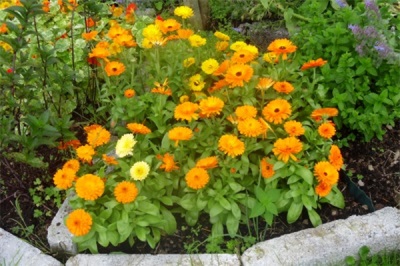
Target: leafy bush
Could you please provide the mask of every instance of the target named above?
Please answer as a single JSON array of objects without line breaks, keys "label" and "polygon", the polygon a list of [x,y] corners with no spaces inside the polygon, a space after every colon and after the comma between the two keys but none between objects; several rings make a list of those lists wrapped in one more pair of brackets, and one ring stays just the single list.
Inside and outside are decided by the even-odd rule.
[{"label": "leafy bush", "polygon": [[[305,60],[321,57],[328,60],[328,64],[321,72],[322,79],[318,91],[319,97],[318,101],[325,106],[337,106],[340,111],[340,116],[336,117],[334,121],[344,134],[350,134],[345,138],[354,140],[358,132],[366,142],[375,137],[381,139],[385,132],[383,125],[393,125],[395,120],[400,117],[400,100],[399,87],[400,77],[397,72],[400,64],[399,47],[399,39],[400,19],[395,14],[394,1],[372,1],[358,2],[352,6],[343,1],[331,1],[333,5],[329,5],[329,0],[323,1],[307,1],[296,11],[300,16],[304,16],[305,20],[296,20],[294,16],[287,16],[289,23],[293,40],[299,45],[299,50]],[[288,10],[288,14],[293,14],[293,10]]]}]

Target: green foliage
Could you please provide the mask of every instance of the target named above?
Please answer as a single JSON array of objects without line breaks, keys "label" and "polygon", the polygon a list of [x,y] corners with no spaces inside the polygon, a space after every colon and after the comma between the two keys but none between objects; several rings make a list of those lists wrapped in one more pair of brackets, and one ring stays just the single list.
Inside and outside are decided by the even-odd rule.
[{"label": "green foliage", "polygon": [[[373,15],[362,2],[342,8],[338,7],[327,1],[307,1],[295,12],[308,19],[304,20],[292,17],[286,19],[297,27],[292,29],[291,35],[298,46],[304,60],[322,58],[328,60],[328,65],[315,74],[323,76],[320,92],[323,96],[318,103],[327,106],[337,106],[340,112],[339,116],[334,119],[339,129],[351,130],[350,134],[340,136],[344,139],[354,140],[358,134],[367,142],[374,137],[381,139],[385,132],[383,125],[393,125],[395,120],[400,117],[400,101],[399,86],[400,78],[397,71],[400,64],[399,41],[400,19],[389,12],[390,3],[377,2],[380,9],[379,15]],[[389,55],[380,54],[378,48],[387,51]],[[375,48],[378,44],[382,47]]]},{"label": "green foliage", "polygon": [[359,250],[358,254],[358,258],[351,256],[346,257],[345,261],[346,265],[351,266],[373,266],[378,265],[387,266],[398,265],[400,262],[400,253],[397,251],[387,252],[389,251],[383,251],[373,255],[370,254],[370,248],[367,246],[362,246]]}]

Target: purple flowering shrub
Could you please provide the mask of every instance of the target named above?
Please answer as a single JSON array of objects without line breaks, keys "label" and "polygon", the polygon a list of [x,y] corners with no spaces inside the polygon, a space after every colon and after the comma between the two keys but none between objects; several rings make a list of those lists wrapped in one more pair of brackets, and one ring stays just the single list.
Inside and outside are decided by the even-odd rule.
[{"label": "purple flowering shrub", "polygon": [[400,77],[399,73],[400,63],[400,43],[399,39],[400,19],[394,10],[394,1],[379,1],[373,0],[355,1],[335,0],[330,6],[321,2],[306,1],[298,10],[298,14],[309,17],[309,22],[297,22],[298,30],[292,33],[292,39],[299,45],[302,56],[301,60],[307,60],[321,58],[328,61],[327,66],[314,73],[320,76],[321,85],[315,93],[317,96],[313,103],[317,106],[337,106],[341,114],[334,121],[342,134],[349,134],[340,137],[344,140],[362,139],[367,142],[374,137],[381,138],[385,132],[385,125],[393,125],[400,117]]}]

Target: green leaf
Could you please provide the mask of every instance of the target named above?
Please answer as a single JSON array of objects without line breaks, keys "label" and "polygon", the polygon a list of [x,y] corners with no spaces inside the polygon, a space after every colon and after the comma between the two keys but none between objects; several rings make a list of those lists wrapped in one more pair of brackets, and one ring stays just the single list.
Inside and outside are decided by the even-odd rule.
[{"label": "green leaf", "polygon": [[345,203],[343,195],[337,188],[338,187],[333,187],[331,193],[328,194],[325,198],[329,204],[342,209],[345,205]]},{"label": "green leaf", "polygon": [[241,217],[241,211],[237,203],[233,201],[229,202],[231,203],[231,211],[235,218],[240,219]]},{"label": "green leaf", "polygon": [[297,202],[293,201],[290,206],[287,213],[287,222],[290,224],[295,222],[300,216],[302,212],[303,206],[304,205],[300,202]]},{"label": "green leaf", "polygon": [[249,218],[254,218],[262,215],[265,211],[265,206],[259,202],[258,201],[252,209],[251,209],[250,213]]},{"label": "green leaf", "polygon": [[307,209],[309,210],[313,208],[314,206],[314,204],[310,196],[304,195],[305,194],[301,195],[302,202]]},{"label": "green leaf", "polygon": [[142,201],[139,203],[138,210],[143,212],[149,214],[156,216],[159,214],[159,210],[157,206],[149,202],[143,201]]},{"label": "green leaf", "polygon": [[231,210],[231,205],[229,201],[223,197],[219,197],[218,199],[220,204],[223,208],[227,210]]},{"label": "green leaf", "polygon": [[199,215],[199,212],[195,210],[194,211],[190,211],[186,212],[185,216],[185,220],[186,222],[189,226],[193,226],[197,223]]},{"label": "green leaf", "polygon": [[162,208],[164,209],[161,209],[161,212],[163,216],[165,223],[164,229],[167,234],[174,234],[177,228],[177,223],[175,218],[172,214],[171,212],[166,209]]},{"label": "green leaf", "polygon": [[280,169],[286,165],[284,162],[279,161],[275,163],[273,167],[274,172],[275,171]]},{"label": "green leaf", "polygon": [[303,166],[298,165],[296,168],[296,174],[303,178],[309,185],[312,185],[314,180],[314,176],[312,172],[310,170]]},{"label": "green leaf", "polygon": [[106,234],[107,234],[107,238],[111,243],[112,245],[116,246],[121,242],[123,242],[123,240],[119,242],[119,234],[115,231],[107,231]]},{"label": "green leaf", "polygon": [[107,232],[106,231],[104,232],[98,232],[99,237],[98,238],[98,242],[101,246],[106,247],[108,246],[110,241],[109,240],[107,236]]},{"label": "green leaf", "polygon": [[191,210],[196,206],[195,195],[193,194],[185,194],[187,195],[183,196],[179,203],[183,208],[187,210]]},{"label": "green leaf", "polygon": [[210,217],[212,217],[216,216],[221,213],[224,209],[219,203],[216,202],[211,206],[210,211]]},{"label": "green leaf", "polygon": [[228,233],[231,237],[235,237],[238,230],[239,224],[239,219],[236,219],[232,214],[228,214],[227,220],[226,223]]},{"label": "green leaf", "polygon": [[322,221],[318,213],[313,209],[308,209],[307,212],[308,210],[308,215],[311,222],[314,227],[318,226],[318,225],[322,224]]},{"label": "green leaf", "polygon": [[139,240],[143,241],[144,243],[146,240],[147,232],[146,228],[138,226],[135,229],[135,233]]}]

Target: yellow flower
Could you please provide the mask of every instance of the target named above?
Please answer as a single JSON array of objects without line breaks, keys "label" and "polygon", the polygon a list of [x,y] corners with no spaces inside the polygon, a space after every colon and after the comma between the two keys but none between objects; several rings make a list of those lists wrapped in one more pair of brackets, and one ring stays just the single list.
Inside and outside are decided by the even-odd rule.
[{"label": "yellow flower", "polygon": [[199,168],[208,169],[216,168],[218,165],[218,160],[216,156],[212,156],[204,158],[203,158],[197,161],[195,167]]},{"label": "yellow flower", "polygon": [[248,45],[245,42],[241,41],[238,41],[234,42],[232,45],[231,43],[230,49],[234,51],[237,51],[242,49]]},{"label": "yellow flower", "polygon": [[194,14],[193,9],[187,6],[179,6],[174,9],[174,15],[175,15],[182,18],[182,19],[186,19],[192,17]]},{"label": "yellow flower", "polygon": [[141,161],[140,162],[136,162],[130,169],[130,175],[132,179],[142,181],[140,180],[144,180],[148,175],[150,170],[150,167],[147,162]]},{"label": "yellow flower", "polygon": [[214,34],[214,36],[223,41],[229,41],[230,39],[231,38],[227,35],[219,31],[216,31]]},{"label": "yellow flower", "polygon": [[151,24],[144,28],[142,33],[143,37],[147,38],[148,39],[157,39],[162,38],[162,33],[158,26],[154,24]]},{"label": "yellow flower", "polygon": [[314,173],[317,178],[317,180],[331,186],[336,184],[337,183],[339,178],[339,174],[335,167],[330,163],[326,161],[322,161],[317,163],[314,167]]},{"label": "yellow flower", "polygon": [[218,149],[228,155],[228,156],[235,157],[244,153],[245,149],[245,145],[244,142],[240,141],[235,135],[227,134],[222,136],[219,140],[218,145]]},{"label": "yellow flower", "polygon": [[108,62],[105,67],[105,70],[107,74],[107,76],[117,76],[124,72],[125,71],[125,67],[123,63],[115,61],[110,61],[112,62]]},{"label": "yellow flower", "polygon": [[202,99],[199,104],[200,109],[201,111],[201,115],[206,117],[210,117],[215,115],[219,115],[222,110],[224,106],[224,102],[220,99],[212,96],[205,99]]},{"label": "yellow flower", "polygon": [[185,59],[183,63],[184,67],[188,68],[189,67],[195,63],[195,59],[194,57],[190,57],[186,59]]},{"label": "yellow flower", "polygon": [[191,35],[188,39],[190,43],[191,46],[194,47],[199,47],[205,45],[207,40],[199,35],[195,34],[193,35]]},{"label": "yellow flower", "polygon": [[77,209],[75,210],[69,214],[66,220],[66,226],[71,233],[76,236],[83,236],[87,234],[91,230],[92,222],[92,218],[89,213],[82,209]]},{"label": "yellow flower", "polygon": [[92,146],[87,144],[82,146],[81,146],[76,149],[77,156],[81,161],[89,163],[92,161],[92,157],[95,153],[95,152]]},{"label": "yellow flower", "polygon": [[288,121],[284,123],[284,127],[285,131],[289,134],[289,136],[293,137],[297,137],[302,135],[305,133],[305,129],[304,128],[300,122],[296,121],[292,120],[294,121]]},{"label": "yellow flower", "polygon": [[116,148],[116,152],[117,156],[121,158],[126,156],[128,155],[132,155],[133,153],[133,149],[134,145],[138,142],[134,139],[134,135],[132,134],[125,134],[117,141]]},{"label": "yellow flower", "polygon": [[131,182],[125,181],[121,181],[123,182],[118,183],[114,190],[114,195],[117,201],[121,203],[125,204],[133,202],[136,198],[138,194],[138,190],[135,184]]},{"label": "yellow flower", "polygon": [[201,68],[206,74],[211,74],[218,69],[219,65],[218,61],[213,58],[211,58],[206,60],[202,63]]},{"label": "yellow flower", "polygon": [[295,161],[297,161],[297,158],[293,155],[298,153],[302,150],[303,146],[301,142],[297,138],[293,137],[289,137],[284,139],[279,138],[274,144],[273,152],[275,156],[277,156],[279,160],[281,160],[286,163],[288,162],[289,158],[290,158]]},{"label": "yellow flower", "polygon": [[216,50],[219,51],[224,51],[228,48],[229,44],[229,42],[227,41],[220,41],[216,43],[215,46]]},{"label": "yellow flower", "polygon": [[105,187],[104,182],[100,177],[92,174],[86,174],[76,180],[75,189],[78,196],[86,200],[95,200],[102,196],[104,192]]},{"label": "yellow flower", "polygon": [[144,135],[147,134],[151,133],[151,130],[143,124],[137,123],[128,123],[126,127],[133,133],[142,134]]},{"label": "yellow flower", "polygon": [[72,187],[73,181],[75,180],[76,176],[76,171],[72,170],[74,169],[67,168],[63,168],[58,170],[57,171],[54,175],[53,180],[53,181],[55,185],[58,189],[65,190],[71,187]]},{"label": "yellow flower", "polygon": [[262,125],[259,121],[254,118],[246,118],[248,119],[238,121],[238,129],[240,133],[241,134],[247,137],[256,137],[262,134],[263,133],[263,129]]},{"label": "yellow flower", "polygon": [[197,120],[199,116],[199,115],[197,112],[198,108],[199,110],[199,105],[188,101],[186,102],[184,102],[176,106],[174,113],[174,118],[178,120],[186,120],[190,122],[192,120]]},{"label": "yellow flower", "polygon": [[275,124],[280,124],[291,115],[291,106],[289,102],[287,100],[283,99],[275,99],[270,102],[263,108],[262,113],[265,119],[269,122],[271,122]]},{"label": "yellow flower", "polygon": [[185,177],[186,182],[188,186],[189,187],[196,190],[200,189],[205,187],[209,181],[210,178],[206,170],[202,168],[195,167],[190,170],[187,173]]},{"label": "yellow flower", "polygon": [[177,146],[180,140],[190,140],[193,136],[193,132],[190,128],[184,127],[175,127],[168,132],[168,136],[170,140],[175,141],[175,146]]},{"label": "yellow flower", "polygon": [[189,85],[191,89],[191,90],[196,91],[200,91],[204,88],[205,84],[205,81],[204,83],[203,79],[200,74],[197,74],[190,77],[189,81]]}]

